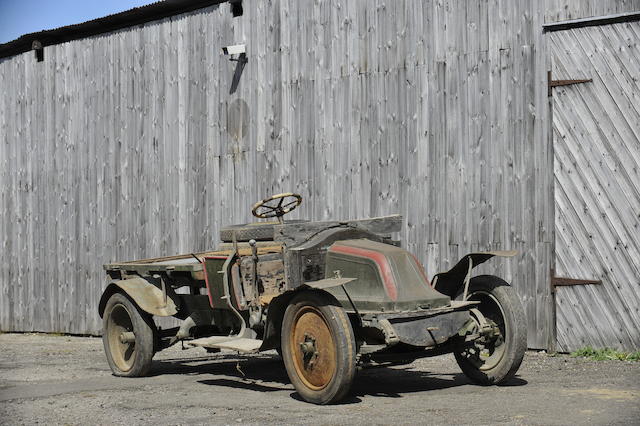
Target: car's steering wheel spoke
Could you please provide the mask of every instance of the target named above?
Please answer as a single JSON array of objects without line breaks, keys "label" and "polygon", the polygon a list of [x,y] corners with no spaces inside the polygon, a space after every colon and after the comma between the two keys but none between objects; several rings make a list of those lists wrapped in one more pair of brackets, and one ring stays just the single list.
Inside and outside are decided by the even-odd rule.
[{"label": "car's steering wheel spoke", "polygon": [[[301,195],[293,193],[283,193],[281,194],[274,195],[255,204],[252,209],[252,213],[255,217],[262,218],[270,218],[277,217],[282,224],[282,216],[294,210],[302,201]],[[275,201],[277,204],[273,205]]]}]

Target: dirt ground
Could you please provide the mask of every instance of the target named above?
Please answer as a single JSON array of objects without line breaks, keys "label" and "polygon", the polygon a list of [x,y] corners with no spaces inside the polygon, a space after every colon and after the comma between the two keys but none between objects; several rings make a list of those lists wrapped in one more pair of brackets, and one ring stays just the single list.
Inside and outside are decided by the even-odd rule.
[{"label": "dirt ground", "polygon": [[484,387],[471,384],[460,371],[451,355],[419,360],[409,365],[364,370],[359,373],[350,398],[342,404],[333,406],[315,406],[299,401],[275,352],[245,357],[226,352],[211,355],[199,348],[184,351],[178,346],[157,354],[151,377],[130,379],[113,377],[104,358],[101,339],[95,338],[23,334],[0,334],[0,424],[202,424],[206,423],[227,424],[489,424],[640,424],[640,363],[613,361],[593,361],[529,352],[517,377],[508,386]]}]

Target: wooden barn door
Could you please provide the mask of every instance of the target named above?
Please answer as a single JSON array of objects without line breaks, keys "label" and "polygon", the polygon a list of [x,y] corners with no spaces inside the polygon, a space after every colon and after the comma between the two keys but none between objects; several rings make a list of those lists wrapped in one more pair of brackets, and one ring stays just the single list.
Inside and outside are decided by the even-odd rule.
[{"label": "wooden barn door", "polygon": [[547,34],[552,58],[550,93],[552,97],[555,191],[555,271],[551,281],[555,290],[557,346],[558,351],[571,351],[583,346],[620,348],[637,351],[640,347],[640,22],[632,22],[562,30]]}]

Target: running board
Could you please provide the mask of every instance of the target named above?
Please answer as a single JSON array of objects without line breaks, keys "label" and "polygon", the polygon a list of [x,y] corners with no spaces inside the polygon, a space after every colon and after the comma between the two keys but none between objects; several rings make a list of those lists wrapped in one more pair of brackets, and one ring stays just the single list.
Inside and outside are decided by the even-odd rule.
[{"label": "running board", "polygon": [[238,337],[234,336],[213,336],[211,337],[201,338],[185,342],[191,346],[197,346],[207,348],[211,348],[228,349],[244,353],[257,353],[263,342],[263,340]]}]

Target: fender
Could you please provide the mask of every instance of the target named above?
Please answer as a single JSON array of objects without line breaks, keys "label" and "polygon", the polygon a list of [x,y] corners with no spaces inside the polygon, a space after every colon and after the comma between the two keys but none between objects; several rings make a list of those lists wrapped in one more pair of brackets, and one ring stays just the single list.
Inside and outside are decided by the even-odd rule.
[{"label": "fender", "polygon": [[472,269],[481,264],[494,257],[512,257],[516,255],[518,251],[512,250],[510,251],[496,251],[469,253],[459,260],[457,264],[448,271],[436,274],[433,278],[431,284],[434,289],[454,299],[460,291],[466,280],[470,278],[470,274]]},{"label": "fender", "polygon": [[292,298],[301,291],[311,288],[322,291],[334,287],[344,285],[357,279],[355,278],[329,278],[316,281],[308,281],[295,289],[287,291],[280,295],[270,300],[268,307],[268,311],[262,345],[260,351],[277,348],[280,348],[280,332],[282,325],[283,316],[288,305]]},{"label": "fender", "polygon": [[327,278],[329,279],[324,279],[316,281],[308,281],[304,283],[304,285],[315,289],[320,289],[324,290],[325,289],[343,285],[356,280],[358,278]]},{"label": "fender", "polygon": [[99,314],[102,318],[108,300],[111,295],[121,290],[125,293],[144,311],[152,315],[161,316],[171,316],[177,314],[177,309],[175,301],[159,288],[142,277],[134,277],[112,282],[108,285],[101,298],[99,304]]}]

